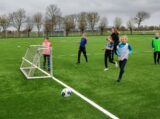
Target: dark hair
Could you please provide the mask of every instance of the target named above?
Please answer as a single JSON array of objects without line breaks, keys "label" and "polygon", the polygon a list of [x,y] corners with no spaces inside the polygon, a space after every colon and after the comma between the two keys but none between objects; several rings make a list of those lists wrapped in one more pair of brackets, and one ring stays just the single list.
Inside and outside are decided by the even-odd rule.
[{"label": "dark hair", "polygon": [[113,29],[115,34],[119,34],[118,29],[114,27],[111,28]]},{"label": "dark hair", "polygon": [[45,39],[49,39],[48,36],[45,36]]}]

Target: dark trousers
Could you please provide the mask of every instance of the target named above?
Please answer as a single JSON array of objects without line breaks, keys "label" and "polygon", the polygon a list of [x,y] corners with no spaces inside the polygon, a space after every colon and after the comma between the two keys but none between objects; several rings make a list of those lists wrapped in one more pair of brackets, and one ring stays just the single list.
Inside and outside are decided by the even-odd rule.
[{"label": "dark trousers", "polygon": [[79,47],[78,54],[78,63],[80,63],[81,52],[82,54],[83,52],[83,54],[85,58],[86,62],[88,62],[87,56],[86,53],[86,48],[84,47]]},{"label": "dark trousers", "polygon": [[111,57],[112,55],[112,60],[114,60],[114,54],[118,55],[117,54],[116,52],[117,46],[119,43],[115,43],[114,45],[114,49],[113,49],[112,53]]},{"label": "dark trousers", "polygon": [[44,57],[43,67],[45,70],[46,66],[46,62],[48,64],[48,68],[47,66],[49,72],[50,70],[50,55],[43,55]]},{"label": "dark trousers", "polygon": [[127,62],[127,59],[123,59],[125,60],[119,61],[120,72],[119,75],[118,80],[121,80],[124,72],[125,66]]},{"label": "dark trousers", "polygon": [[160,52],[155,52],[153,53],[154,57],[154,62],[156,65],[156,63],[160,64]]},{"label": "dark trousers", "polygon": [[105,68],[108,68],[108,60],[109,58],[109,62],[115,64],[114,60],[113,62],[112,53],[114,51],[110,50],[106,50],[105,53],[104,58]]}]

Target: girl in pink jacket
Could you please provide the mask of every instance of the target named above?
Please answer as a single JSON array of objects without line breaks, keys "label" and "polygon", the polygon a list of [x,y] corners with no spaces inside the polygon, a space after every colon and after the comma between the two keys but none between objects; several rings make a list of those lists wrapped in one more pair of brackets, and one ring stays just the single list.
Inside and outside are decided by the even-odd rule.
[{"label": "girl in pink jacket", "polygon": [[47,70],[50,71],[50,58],[52,45],[51,42],[50,42],[48,37],[46,37],[43,42],[42,45],[45,47],[43,48],[47,48],[43,50],[44,61],[43,64],[43,68],[46,69],[46,63],[48,63],[48,65]]}]

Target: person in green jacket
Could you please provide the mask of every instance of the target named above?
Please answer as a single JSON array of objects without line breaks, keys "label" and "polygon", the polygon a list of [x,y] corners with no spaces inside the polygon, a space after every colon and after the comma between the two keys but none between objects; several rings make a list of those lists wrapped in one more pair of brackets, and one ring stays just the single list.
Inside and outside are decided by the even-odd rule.
[{"label": "person in green jacket", "polygon": [[155,33],[155,38],[152,39],[152,47],[154,50],[154,54],[153,52],[154,58],[154,63],[157,64],[158,63],[159,65],[160,61],[160,42],[159,33]]}]

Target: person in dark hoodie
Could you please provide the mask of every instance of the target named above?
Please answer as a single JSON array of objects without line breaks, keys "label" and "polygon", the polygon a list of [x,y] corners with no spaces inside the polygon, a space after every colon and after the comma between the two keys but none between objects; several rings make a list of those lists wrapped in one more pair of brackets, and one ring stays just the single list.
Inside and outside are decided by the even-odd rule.
[{"label": "person in dark hoodie", "polygon": [[86,50],[86,46],[87,42],[86,33],[83,33],[80,43],[79,49],[78,52],[78,59],[77,64],[80,64],[80,60],[81,54],[82,52],[85,58],[86,62],[88,62],[88,60]]},{"label": "person in dark hoodie", "polygon": [[116,54],[116,50],[117,46],[119,43],[119,34],[118,30],[114,27],[112,27],[112,32],[111,36],[114,42],[114,46],[112,54],[112,60],[114,60],[114,54]]},{"label": "person in dark hoodie", "polygon": [[112,60],[112,55],[111,57],[114,46],[114,43],[111,36],[110,36],[106,39],[107,41],[107,42],[106,46],[104,50],[105,50],[104,61],[105,67],[104,71],[105,71],[109,70],[108,65],[108,59],[110,63],[115,64],[115,67],[119,67],[118,66],[117,62]]}]

